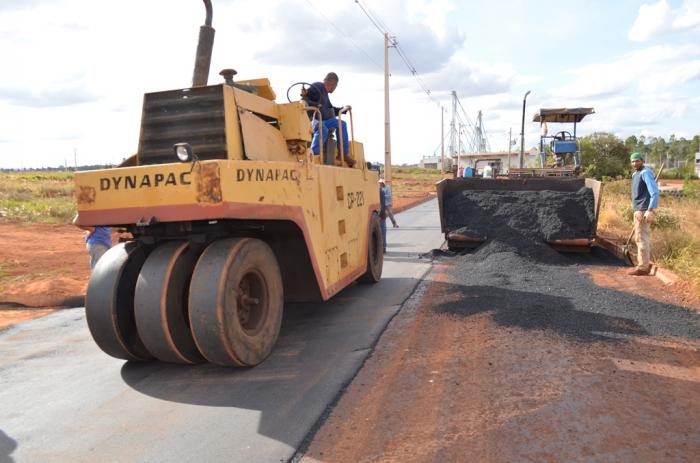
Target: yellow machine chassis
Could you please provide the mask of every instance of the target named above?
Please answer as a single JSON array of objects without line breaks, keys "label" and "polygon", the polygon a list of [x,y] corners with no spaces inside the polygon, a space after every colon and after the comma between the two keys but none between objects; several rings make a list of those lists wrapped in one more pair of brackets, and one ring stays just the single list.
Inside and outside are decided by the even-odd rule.
[{"label": "yellow machine chassis", "polygon": [[377,173],[369,170],[284,162],[242,161],[221,160],[187,163],[141,166],[76,173],[79,225],[122,225],[203,220],[210,221],[227,219],[291,221],[302,233],[322,298],[326,300],[360,276],[366,270],[369,221],[372,213],[379,210]]}]

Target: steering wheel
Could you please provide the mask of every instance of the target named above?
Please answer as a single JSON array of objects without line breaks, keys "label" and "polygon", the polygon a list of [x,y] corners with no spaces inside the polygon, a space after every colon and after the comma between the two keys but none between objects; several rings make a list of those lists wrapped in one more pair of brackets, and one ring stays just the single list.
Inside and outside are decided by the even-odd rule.
[{"label": "steering wheel", "polygon": [[[302,89],[306,89],[305,85],[310,87],[313,85],[307,82],[296,82],[288,87],[286,94],[289,103],[293,102],[292,101],[290,97],[290,90],[296,86],[298,85],[302,85]],[[321,102],[320,101],[320,93],[319,95],[319,99],[317,100],[312,100],[307,98],[306,101],[307,102],[309,106],[320,106]]]},{"label": "steering wheel", "polygon": [[557,133],[556,133],[554,137],[555,140],[559,140],[563,141],[564,140],[569,140],[573,139],[573,137],[570,132],[566,131],[561,131]]}]

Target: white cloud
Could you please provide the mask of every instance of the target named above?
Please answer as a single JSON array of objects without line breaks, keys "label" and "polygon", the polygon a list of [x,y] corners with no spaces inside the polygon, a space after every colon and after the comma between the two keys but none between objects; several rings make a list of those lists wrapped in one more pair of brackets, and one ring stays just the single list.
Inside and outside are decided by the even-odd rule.
[{"label": "white cloud", "polygon": [[656,92],[677,87],[699,77],[700,73],[700,46],[693,44],[679,46],[656,46],[627,53],[607,63],[597,63],[580,67],[569,71],[574,77],[571,83],[551,90],[551,97],[559,99],[582,99],[616,95],[628,91],[638,91],[642,93]]},{"label": "white cloud", "polygon": [[450,30],[447,24],[447,19],[449,14],[456,10],[456,6],[449,0],[409,0],[405,6],[407,17],[410,21],[416,19],[429,28],[439,39],[444,39]]},{"label": "white cloud", "polygon": [[501,63],[489,63],[470,60],[463,51],[452,56],[449,61],[440,70],[425,77],[428,86],[440,97],[445,98],[453,89],[462,97],[469,97],[502,93],[508,91],[514,83],[516,73],[509,64]]},{"label": "white cloud", "polygon": [[650,4],[644,4],[640,7],[638,15],[628,33],[628,38],[633,41],[646,41],[650,39],[670,33],[679,32],[699,27],[700,25],[700,0],[684,0],[683,4],[677,9],[672,9],[666,0],[660,0],[656,3]]}]

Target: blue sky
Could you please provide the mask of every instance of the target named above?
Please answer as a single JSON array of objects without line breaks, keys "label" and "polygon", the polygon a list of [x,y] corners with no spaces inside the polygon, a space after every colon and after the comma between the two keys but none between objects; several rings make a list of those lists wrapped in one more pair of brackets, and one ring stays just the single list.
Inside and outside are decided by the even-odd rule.
[{"label": "blue sky", "polygon": [[[700,130],[700,0],[533,1],[361,0],[386,25],[417,70],[420,79],[442,105],[450,109],[449,92],[455,90],[472,121],[481,109],[492,149],[507,149],[508,128],[519,134],[523,93],[530,90],[526,120],[526,147],[538,143],[539,126],[530,120],[539,107],[592,106],[597,111],[579,126],[579,135],[605,130],[623,138],[631,134],[693,136]],[[190,82],[198,31],[205,14],[200,0],[164,0],[105,2],[82,0],[3,0],[0,4],[0,58],[5,65],[0,76],[0,167],[33,167],[72,164],[75,149],[79,164],[114,163],[136,152],[143,92],[186,87]],[[228,66],[237,69],[241,78],[269,77],[281,103],[290,84],[299,81],[316,81],[332,69],[340,75],[340,85],[331,98],[335,105],[352,104],[356,138],[364,142],[368,159],[383,161],[384,141],[383,108],[383,38],[354,0],[234,0],[213,0],[216,36],[210,82],[219,82],[218,70]],[[425,94],[393,49],[390,57],[392,150],[394,163],[415,163],[436,150],[440,141],[440,108]]]}]

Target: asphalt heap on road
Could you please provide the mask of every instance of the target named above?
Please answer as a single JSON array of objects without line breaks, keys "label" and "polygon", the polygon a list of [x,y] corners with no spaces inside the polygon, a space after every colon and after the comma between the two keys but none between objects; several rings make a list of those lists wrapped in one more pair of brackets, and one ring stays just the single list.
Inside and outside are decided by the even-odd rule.
[{"label": "asphalt heap on road", "polygon": [[446,220],[448,229],[472,236],[501,239],[521,239],[531,241],[542,241],[563,239],[587,238],[593,235],[594,209],[594,197],[591,188],[584,187],[575,192],[563,192],[546,190],[538,191],[491,191],[465,190],[449,199],[446,204]]},{"label": "asphalt heap on road", "polygon": [[619,267],[625,264],[601,249],[593,248],[590,254],[561,254],[548,245],[546,240],[590,237],[593,233],[594,213],[594,198],[591,190],[585,187],[576,192],[530,191],[463,191],[448,203],[446,218],[449,228],[469,235],[487,237],[486,242],[473,252],[459,256],[451,273],[458,287],[465,291],[465,298],[447,308],[447,312],[474,313],[484,310],[492,310],[508,324],[554,328],[565,333],[587,337],[597,332],[613,331],[623,334],[651,334],[686,335],[697,340],[700,334],[697,314],[675,307],[661,317],[656,316],[660,307],[669,307],[661,303],[598,287],[588,277],[581,274],[582,268],[589,265]]}]

